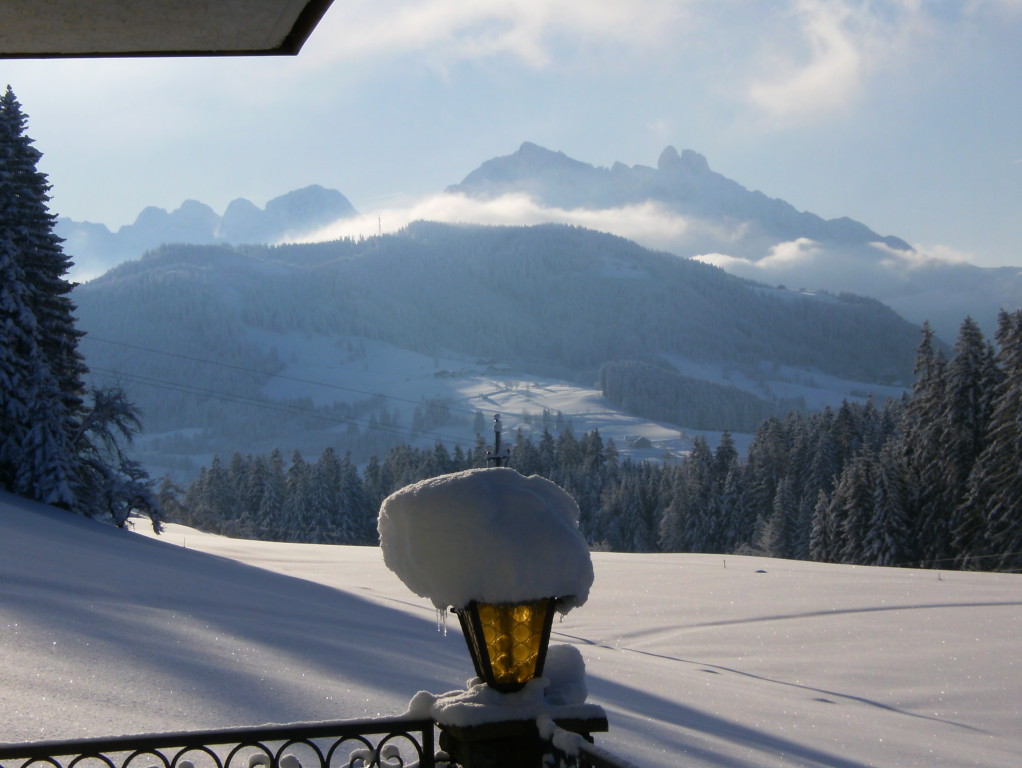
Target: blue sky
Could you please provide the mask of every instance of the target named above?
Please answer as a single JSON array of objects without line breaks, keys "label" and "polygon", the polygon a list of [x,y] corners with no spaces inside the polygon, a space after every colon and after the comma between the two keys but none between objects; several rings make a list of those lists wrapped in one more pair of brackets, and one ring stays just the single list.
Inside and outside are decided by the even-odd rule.
[{"label": "blue sky", "polygon": [[1022,263],[1022,0],[629,0],[493,0],[484,4],[467,0],[337,0],[298,57],[231,59],[9,61],[1,67],[30,118],[29,127],[53,186],[53,212],[118,228],[149,204],[173,210],[190,197],[221,211],[237,196],[258,203],[313,182],[338,189],[363,213],[410,204],[453,184],[488,158],[512,153],[527,140],[595,165],[654,164],[665,145],[701,151],[715,170],[747,186],[829,218],[845,215],[939,255],[989,266]]}]

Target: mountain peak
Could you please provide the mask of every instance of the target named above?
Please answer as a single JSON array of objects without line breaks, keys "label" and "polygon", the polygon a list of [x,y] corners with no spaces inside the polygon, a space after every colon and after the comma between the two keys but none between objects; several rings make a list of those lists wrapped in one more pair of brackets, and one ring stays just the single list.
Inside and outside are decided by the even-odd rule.
[{"label": "mountain peak", "polygon": [[659,170],[666,170],[680,165],[681,159],[677,151],[674,146],[668,145],[662,152],[659,157],[657,166]]},{"label": "mountain peak", "polygon": [[704,155],[689,149],[684,149],[680,155],[674,147],[669,145],[663,151],[658,160],[658,170],[668,172],[672,170],[678,170],[691,173],[705,173],[710,171],[707,159]]},{"label": "mountain peak", "polygon": [[556,155],[557,153],[551,150],[545,148],[532,142],[524,141],[520,146],[518,150],[518,154],[523,155],[532,155],[539,156]]},{"label": "mountain peak", "polygon": [[[550,150],[531,142],[526,141],[512,154],[487,160],[458,184],[447,187],[447,192],[460,192],[483,197],[494,197],[513,191],[538,191],[545,186],[559,186],[561,180],[570,180],[569,185],[574,186],[578,177],[591,178],[600,174],[593,166],[568,157],[564,152]],[[571,190],[561,190],[568,195]]]}]

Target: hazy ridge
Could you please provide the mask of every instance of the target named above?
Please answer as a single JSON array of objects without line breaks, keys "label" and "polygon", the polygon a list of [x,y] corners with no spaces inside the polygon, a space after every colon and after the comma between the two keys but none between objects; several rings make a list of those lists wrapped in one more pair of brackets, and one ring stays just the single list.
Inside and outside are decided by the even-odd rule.
[{"label": "hazy ridge", "polygon": [[[876,301],[850,296],[815,295],[772,289],[735,278],[716,268],[648,250],[621,238],[566,226],[509,227],[456,226],[422,222],[395,234],[365,240],[282,246],[165,246],[75,289],[88,363],[95,373],[123,382],[144,412],[150,432],[202,431],[208,438],[194,440],[186,452],[273,447],[272,442],[327,415],[334,439],[360,441],[369,418],[408,428],[413,398],[451,397],[469,437],[473,412],[481,406],[458,393],[458,384],[485,373],[502,377],[550,377],[595,389],[602,367],[612,362],[651,361],[685,376],[707,379],[698,366],[731,370],[752,382],[764,414],[793,406],[763,383],[783,367],[895,389],[909,380],[919,330]],[[335,340],[331,355],[357,366],[366,343],[389,345],[435,359],[431,385],[446,394],[422,390],[399,404],[385,401],[379,389],[337,393],[335,401],[313,403],[297,386],[290,389],[292,399],[305,397],[301,412],[252,414],[244,400],[263,399],[273,376],[299,360],[301,349],[278,342],[286,334]],[[699,418],[701,428],[750,431],[750,423],[731,423],[720,398],[747,401],[749,394],[715,380]],[[330,360],[307,360],[313,371]],[[618,371],[644,371],[642,365],[618,367]]]}]

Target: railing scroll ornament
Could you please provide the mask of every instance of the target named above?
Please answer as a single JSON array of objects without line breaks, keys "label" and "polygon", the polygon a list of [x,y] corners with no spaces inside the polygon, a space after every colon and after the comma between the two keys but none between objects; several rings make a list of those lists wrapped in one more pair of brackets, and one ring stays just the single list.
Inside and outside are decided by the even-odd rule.
[{"label": "railing scroll ornament", "polygon": [[139,735],[110,738],[0,745],[0,768],[436,768],[433,721],[396,718],[247,727],[222,730]]}]

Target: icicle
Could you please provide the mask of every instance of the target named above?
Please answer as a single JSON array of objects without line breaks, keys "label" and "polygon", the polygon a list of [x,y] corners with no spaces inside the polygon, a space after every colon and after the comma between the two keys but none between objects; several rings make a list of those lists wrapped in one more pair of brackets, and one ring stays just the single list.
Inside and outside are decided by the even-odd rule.
[{"label": "icicle", "polygon": [[437,631],[446,637],[447,633],[447,609],[437,608]]}]

